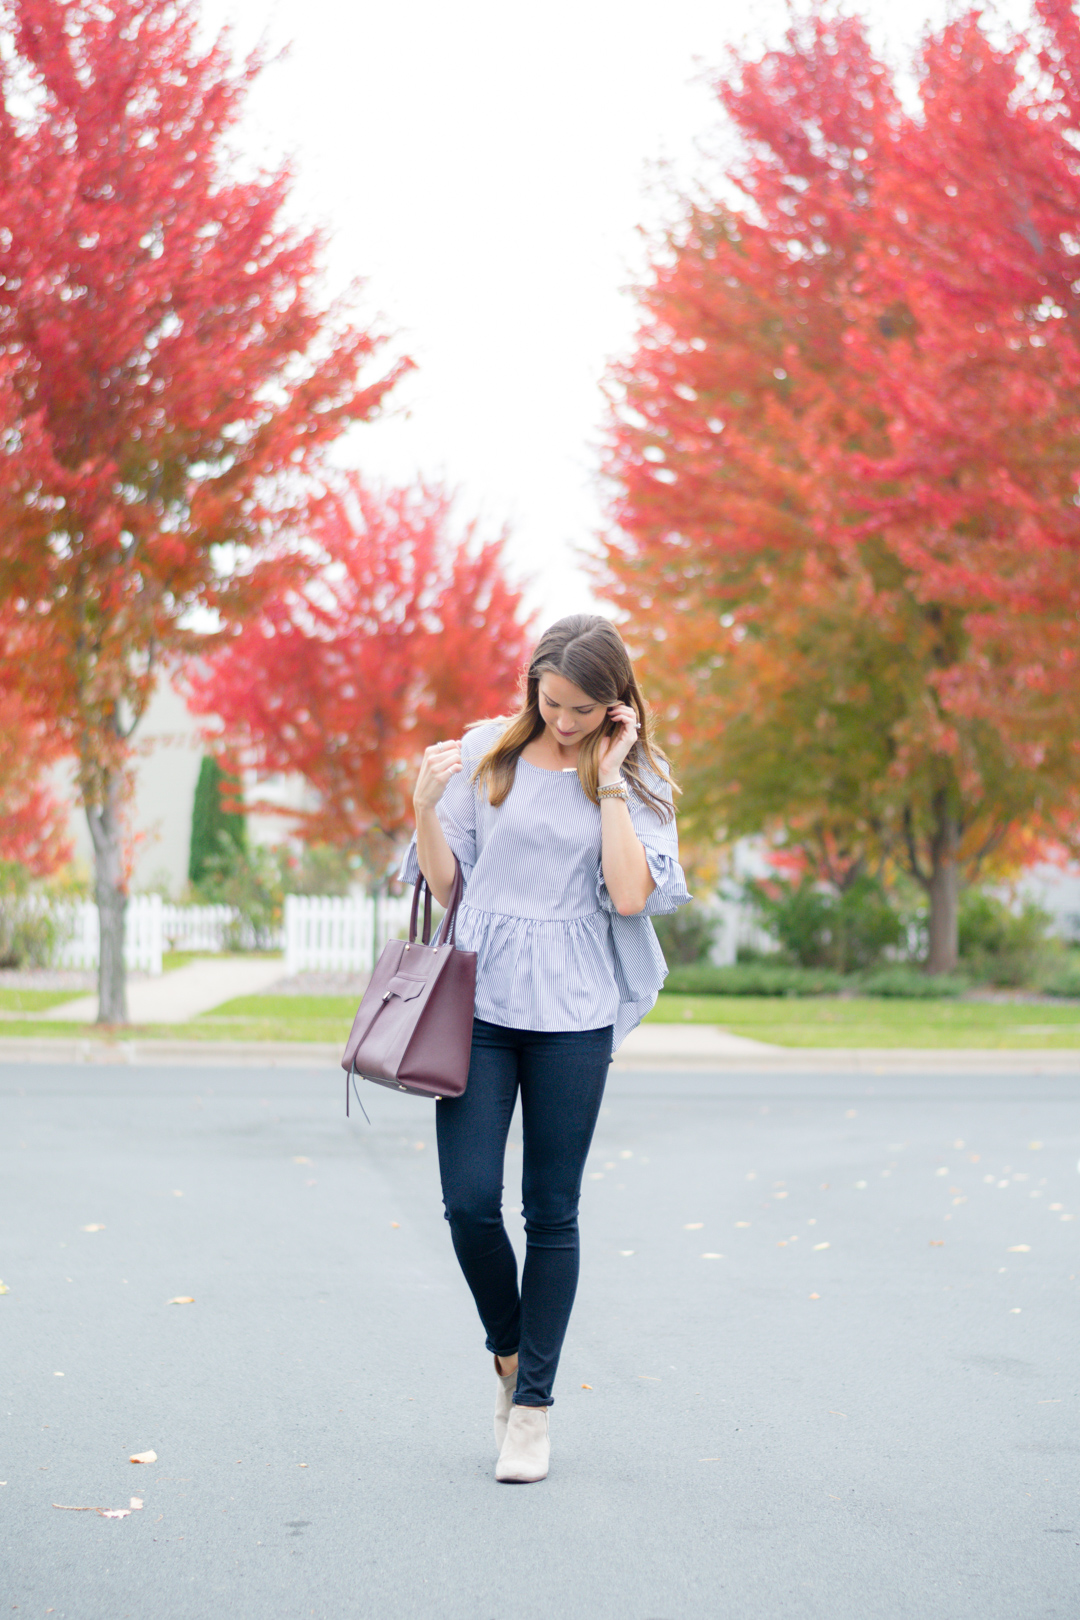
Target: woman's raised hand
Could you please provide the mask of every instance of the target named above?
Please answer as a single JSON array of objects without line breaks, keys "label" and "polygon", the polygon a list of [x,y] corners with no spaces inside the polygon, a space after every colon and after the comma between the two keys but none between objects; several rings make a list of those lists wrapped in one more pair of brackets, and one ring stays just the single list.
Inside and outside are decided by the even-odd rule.
[{"label": "woman's raised hand", "polygon": [[413,796],[414,807],[417,812],[434,808],[442,797],[450,778],[462,770],[460,741],[446,741],[431,745],[425,750]]},{"label": "woman's raised hand", "polygon": [[598,767],[599,783],[604,784],[617,778],[624,760],[637,740],[639,733],[639,725],[636,711],[628,704],[618,703],[608,707],[608,719],[617,723],[617,728],[612,735],[601,744],[598,757]]}]

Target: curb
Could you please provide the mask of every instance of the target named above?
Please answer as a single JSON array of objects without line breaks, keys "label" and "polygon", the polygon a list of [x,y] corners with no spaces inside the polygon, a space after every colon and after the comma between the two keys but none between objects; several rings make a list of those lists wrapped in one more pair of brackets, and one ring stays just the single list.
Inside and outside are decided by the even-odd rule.
[{"label": "curb", "polygon": [[[688,1071],[752,1075],[793,1073],[874,1074],[1007,1073],[1015,1075],[1066,1074],[1080,1076],[1080,1050],[986,1049],[872,1049],[777,1048],[727,1053],[694,1054],[683,1051],[636,1053],[619,1052],[612,1066],[615,1072]],[[51,1064],[62,1066],[134,1066],[242,1067],[338,1069],[341,1049],[333,1043],[199,1041],[139,1039],[0,1037],[0,1063]]]}]

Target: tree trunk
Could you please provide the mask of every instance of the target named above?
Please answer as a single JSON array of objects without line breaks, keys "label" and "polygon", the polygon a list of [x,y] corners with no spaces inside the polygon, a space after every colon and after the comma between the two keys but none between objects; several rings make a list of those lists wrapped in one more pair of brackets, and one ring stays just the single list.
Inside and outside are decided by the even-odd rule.
[{"label": "tree trunk", "polygon": [[124,875],[121,805],[123,783],[119,774],[109,773],[105,778],[101,804],[87,806],[87,816],[95,857],[95,897],[99,913],[98,1024],[113,1025],[127,1023],[126,968],[123,949],[127,898]]},{"label": "tree trunk", "polygon": [[929,951],[927,969],[930,974],[954,972],[958,964],[958,923],[959,867],[957,857],[959,834],[956,816],[948,806],[943,792],[937,799],[937,826],[931,846],[932,866],[928,888],[930,909],[929,922]]}]

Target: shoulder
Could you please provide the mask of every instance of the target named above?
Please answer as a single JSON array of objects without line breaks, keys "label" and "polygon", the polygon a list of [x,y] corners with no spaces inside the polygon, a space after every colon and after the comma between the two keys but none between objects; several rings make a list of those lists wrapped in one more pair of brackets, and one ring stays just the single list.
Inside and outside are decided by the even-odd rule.
[{"label": "shoulder", "polygon": [[[647,763],[643,761],[640,768],[640,774],[643,785],[651,792],[668,803],[673,803],[672,780],[666,769],[666,762],[658,761],[658,769],[654,769]],[[630,783],[631,791],[634,792],[634,785]]]},{"label": "shoulder", "polygon": [[510,722],[505,718],[475,722],[466,728],[461,744],[463,763],[477,763],[495,744]]},{"label": "shoulder", "polygon": [[[645,817],[645,823],[638,823],[640,829],[642,825],[673,828],[675,824],[674,794],[672,780],[666,769],[666,762],[658,761],[658,768],[654,769],[644,760],[640,768],[641,784],[652,797],[652,801],[644,795],[632,780],[628,783],[631,808],[636,814]],[[658,810],[656,800],[665,807],[663,811]]]}]

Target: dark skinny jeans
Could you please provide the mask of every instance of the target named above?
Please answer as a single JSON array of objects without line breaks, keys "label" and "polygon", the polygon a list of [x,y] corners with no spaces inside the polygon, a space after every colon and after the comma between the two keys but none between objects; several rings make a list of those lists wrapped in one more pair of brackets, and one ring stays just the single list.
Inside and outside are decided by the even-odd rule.
[{"label": "dark skinny jeans", "polygon": [[[444,1203],[458,1260],[472,1292],[487,1335],[487,1350],[501,1357],[519,1354],[515,1403],[533,1406],[552,1405],[552,1388],[577,1285],[579,1267],[578,1206],[583,1171],[603,1095],[612,1049],[612,1027],[588,1031],[540,1032],[507,1028],[475,1019],[468,1085],[463,1096],[436,1103],[437,1133]],[[508,1132],[519,1088],[522,1102],[523,1144],[522,1190],[527,1249],[519,1293],[516,1259],[502,1219],[504,1160]]]}]

